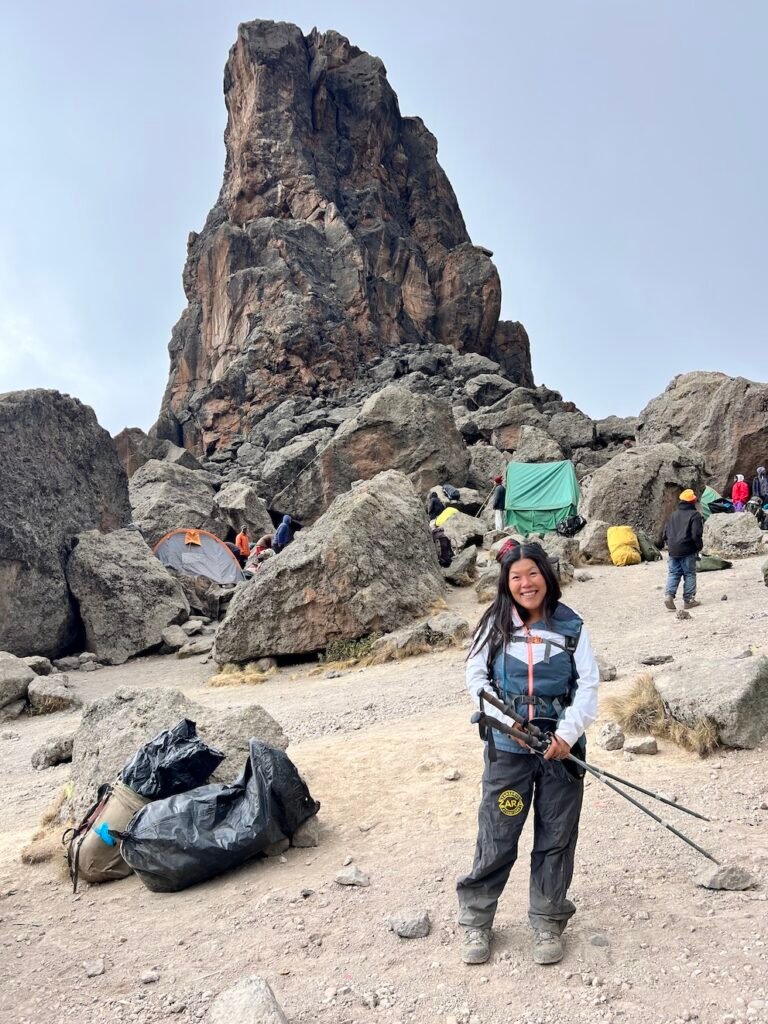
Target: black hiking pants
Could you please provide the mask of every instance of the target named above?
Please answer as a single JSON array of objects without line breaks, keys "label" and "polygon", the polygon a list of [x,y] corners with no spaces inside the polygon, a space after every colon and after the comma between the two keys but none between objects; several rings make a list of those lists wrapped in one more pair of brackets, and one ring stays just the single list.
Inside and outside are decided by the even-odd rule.
[{"label": "black hiking pants", "polygon": [[478,817],[478,835],[473,867],[469,874],[458,880],[459,924],[471,927],[491,927],[498,902],[518,853],[518,842],[532,805],[534,813],[534,834],[529,891],[529,921],[534,928],[544,928],[554,921],[561,932],[577,908],[566,897],[573,876],[574,858],[583,794],[583,781],[572,776],[561,761],[544,761],[540,756],[497,750],[497,762],[490,763],[486,747],[481,800]]}]

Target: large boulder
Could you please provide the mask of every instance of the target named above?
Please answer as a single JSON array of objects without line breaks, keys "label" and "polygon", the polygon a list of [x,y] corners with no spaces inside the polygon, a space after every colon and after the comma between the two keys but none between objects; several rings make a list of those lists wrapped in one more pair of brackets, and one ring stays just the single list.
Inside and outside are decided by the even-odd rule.
[{"label": "large boulder", "polygon": [[75,399],[57,392],[38,389],[0,394],[0,435],[4,447],[0,465],[0,649],[20,656],[39,655],[55,658],[72,647],[78,635],[79,619],[65,581],[64,568],[73,536],[87,529],[109,530],[129,524],[131,516],[126,478],[108,432],[100,427],[92,410]]},{"label": "large boulder", "polygon": [[455,425],[449,405],[432,397],[415,393],[395,383],[375,393],[363,406],[359,414],[341,425],[332,440],[294,483],[288,486],[272,500],[275,507],[288,510],[299,521],[312,522],[327,509],[333,499],[348,489],[355,480],[368,480],[383,470],[398,470],[407,475],[419,494],[424,495],[435,484],[449,482],[460,488],[466,483],[469,460],[467,448]]},{"label": "large boulder", "polygon": [[752,657],[741,660],[698,659],[694,665],[676,664],[668,666],[654,678],[654,685],[672,718],[691,728],[707,718],[716,724],[720,743],[728,747],[756,748],[768,734],[768,657]]},{"label": "large boulder", "polygon": [[514,452],[513,461],[523,463],[535,463],[556,462],[564,460],[565,456],[563,451],[557,441],[544,430],[535,426],[523,426],[520,432],[519,442]]},{"label": "large boulder", "polygon": [[191,452],[174,444],[167,440],[149,436],[139,428],[126,428],[113,437],[119,460],[129,479],[142,465],[151,460],[165,461],[191,469],[201,469],[200,464]]},{"label": "large boulder", "polygon": [[346,640],[401,627],[404,622],[425,614],[443,591],[443,581],[421,500],[404,474],[390,470],[338,497],[323,517],[310,529],[302,530],[285,550],[265,564],[249,584],[237,590],[216,639],[216,661],[241,663],[267,656],[292,655],[325,649],[332,640]]},{"label": "large boulder", "polygon": [[221,517],[232,530],[239,531],[244,524],[248,527],[251,540],[255,542],[261,535],[273,532],[273,525],[267,509],[267,503],[258,493],[256,488],[247,481],[237,481],[227,485],[218,492],[215,499]]},{"label": "large boulder", "polygon": [[8,652],[0,651],[0,708],[13,704],[21,700],[25,700],[29,684],[37,678],[37,674],[23,660]]},{"label": "large boulder", "polygon": [[62,818],[79,819],[92,802],[100,784],[113,781],[138,748],[185,717],[195,722],[198,734],[210,745],[224,752],[227,758],[213,776],[213,781],[231,782],[240,772],[248,756],[250,738],[254,737],[271,746],[285,751],[289,741],[279,724],[260,706],[250,704],[226,710],[221,710],[193,702],[178,690],[169,688],[133,689],[123,688],[110,695],[87,705],[73,740],[71,780]]},{"label": "large boulder", "polygon": [[665,522],[677,505],[680,492],[688,487],[701,494],[704,478],[704,460],[699,454],[674,444],[667,443],[641,446],[622,452],[594,472],[582,488],[582,500],[579,511],[588,520],[601,520],[611,525],[628,525],[644,531],[655,544],[660,545]]},{"label": "large boulder", "polygon": [[748,479],[757,466],[765,463],[768,446],[768,383],[757,383],[741,377],[733,378],[719,372],[692,372],[675,377],[660,396],[653,399],[642,411],[638,419],[637,438],[643,443],[671,442],[689,447],[701,453],[705,459],[708,477],[717,489],[724,492],[728,489],[736,473],[743,473]]},{"label": "large boulder", "polygon": [[189,614],[189,604],[179,583],[168,572],[136,531],[120,530],[107,534],[91,531],[77,535],[77,542],[66,568],[67,583],[78,602],[85,629],[86,647],[102,662],[117,664],[161,644],[163,630],[170,625],[186,621]]},{"label": "large boulder", "polygon": [[469,546],[481,547],[487,528],[481,519],[474,516],[470,516],[462,512],[456,512],[443,523],[442,527],[452,546],[454,552],[457,553]]},{"label": "large boulder", "polygon": [[472,378],[465,384],[464,389],[469,399],[478,407],[491,406],[515,389],[515,384],[498,374],[481,374]]},{"label": "large boulder", "polygon": [[477,490],[484,495],[488,495],[494,486],[493,481],[496,476],[505,476],[509,456],[494,446],[483,442],[478,442],[469,448],[470,463],[467,480],[468,486]]},{"label": "large boulder", "polygon": [[227,536],[229,526],[222,521],[215,497],[215,491],[196,471],[177,465],[157,460],[150,460],[138,469],[131,478],[129,488],[134,520],[139,527],[147,543],[152,547],[168,532],[180,528],[204,529],[223,539]]},{"label": "large boulder", "polygon": [[610,524],[603,521],[594,519],[588,521],[585,527],[578,533],[576,538],[579,550],[578,561],[584,564],[611,564],[610,552],[607,541],[607,531]]},{"label": "large boulder", "polygon": [[736,558],[759,554],[762,549],[763,534],[758,525],[756,518],[747,512],[740,513],[717,513],[709,516],[704,525],[703,542],[705,552],[725,558]]},{"label": "large boulder", "polygon": [[320,428],[297,437],[269,454],[258,469],[260,484],[260,490],[270,504],[282,509],[282,504],[273,502],[274,496],[284,491],[290,496],[292,487],[307,467],[314,463],[317,456],[326,448],[333,437],[334,431],[330,428]]}]

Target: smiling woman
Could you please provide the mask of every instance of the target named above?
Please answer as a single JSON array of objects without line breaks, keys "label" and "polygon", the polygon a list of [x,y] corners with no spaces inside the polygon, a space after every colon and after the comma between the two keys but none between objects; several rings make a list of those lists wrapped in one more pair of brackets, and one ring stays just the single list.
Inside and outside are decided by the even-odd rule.
[{"label": "smiling woman", "polygon": [[533,960],[541,964],[558,963],[563,957],[562,933],[576,908],[566,895],[572,877],[583,791],[583,781],[564,760],[575,746],[581,758],[585,754],[584,731],[596,718],[599,672],[586,629],[578,615],[560,601],[560,585],[545,551],[537,543],[515,546],[503,560],[496,599],[479,622],[467,662],[467,686],[474,701],[488,685],[523,717],[554,738],[543,758],[516,740],[498,733],[494,760],[486,747],[477,845],[472,870],[458,881],[459,922],[465,929],[462,957],[467,964],[484,963],[490,956],[491,928],[499,900],[517,856],[518,842],[531,806],[534,810],[534,844],[531,862],[529,920],[534,932]]}]

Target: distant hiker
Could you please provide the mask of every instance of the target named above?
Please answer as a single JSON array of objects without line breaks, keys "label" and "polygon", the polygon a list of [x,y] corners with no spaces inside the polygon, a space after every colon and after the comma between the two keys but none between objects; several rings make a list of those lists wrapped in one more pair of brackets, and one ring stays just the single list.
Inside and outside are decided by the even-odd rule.
[{"label": "distant hiker", "polygon": [[432,538],[436,549],[438,560],[441,567],[446,568],[451,565],[453,555],[451,543],[445,532],[441,527],[432,529]]},{"label": "distant hiker", "polygon": [[701,603],[695,599],[697,586],[696,567],[696,559],[703,546],[703,520],[696,508],[697,496],[690,488],[680,493],[678,505],[665,526],[662,541],[666,545],[668,552],[668,575],[665,590],[665,607],[671,611],[676,611],[675,598],[681,578],[684,579],[683,597],[685,610],[696,607]]},{"label": "distant hiker", "polygon": [[243,525],[240,532],[237,535],[235,539],[235,543],[241,555],[246,559],[250,553],[250,543],[248,535],[248,529],[246,525]]},{"label": "distant hiker", "polygon": [[466,687],[477,704],[479,691],[487,687],[544,730],[554,733],[554,740],[543,757],[499,732],[494,733],[497,760],[491,761],[486,746],[476,849],[472,871],[457,882],[459,921],[464,931],[462,958],[466,964],[483,964],[490,956],[491,932],[497,905],[517,857],[519,837],[533,806],[534,835],[529,890],[529,921],[534,933],[532,956],[536,964],[557,964],[563,957],[562,933],[577,907],[566,896],[572,877],[583,791],[583,778],[577,775],[575,765],[564,760],[571,751],[584,758],[583,733],[597,717],[599,671],[586,629],[577,613],[560,602],[561,588],[544,550],[537,544],[528,543],[514,547],[503,561],[496,599],[479,622],[466,664]]},{"label": "distant hiker", "polygon": [[749,488],[743,475],[737,473],[732,489],[731,499],[733,503],[735,512],[743,511],[750,495]]},{"label": "distant hiker", "polygon": [[293,538],[291,526],[293,518],[289,515],[284,515],[282,521],[273,538],[272,549],[275,553],[279,553],[291,542]]},{"label": "distant hiker", "polygon": [[506,495],[506,490],[501,476],[497,476],[493,478],[495,486],[492,496],[492,508],[494,512],[495,529],[500,531],[504,529],[504,515]]},{"label": "distant hiker", "polygon": [[439,498],[435,491],[429,493],[427,508],[427,515],[430,522],[436,519],[445,509],[445,505]]},{"label": "distant hiker", "polygon": [[264,551],[272,548],[273,540],[273,535],[267,534],[261,537],[256,541],[255,548],[255,554],[258,556]]},{"label": "distant hiker", "polygon": [[765,467],[761,466],[756,469],[756,474],[752,482],[752,495],[758,497],[763,502],[768,501],[768,476]]}]

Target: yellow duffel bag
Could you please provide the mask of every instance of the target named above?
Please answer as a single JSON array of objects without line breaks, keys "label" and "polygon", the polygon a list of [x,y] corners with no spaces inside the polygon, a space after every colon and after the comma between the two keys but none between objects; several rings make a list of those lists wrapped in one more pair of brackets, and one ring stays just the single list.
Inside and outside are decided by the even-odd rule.
[{"label": "yellow duffel bag", "polygon": [[434,521],[436,527],[440,527],[444,525],[447,520],[457,513],[458,509],[448,506],[437,517]]},{"label": "yellow duffel bag", "polygon": [[639,542],[632,528],[628,526],[614,526],[607,529],[607,541],[612,563],[616,566],[638,565],[642,560]]}]

